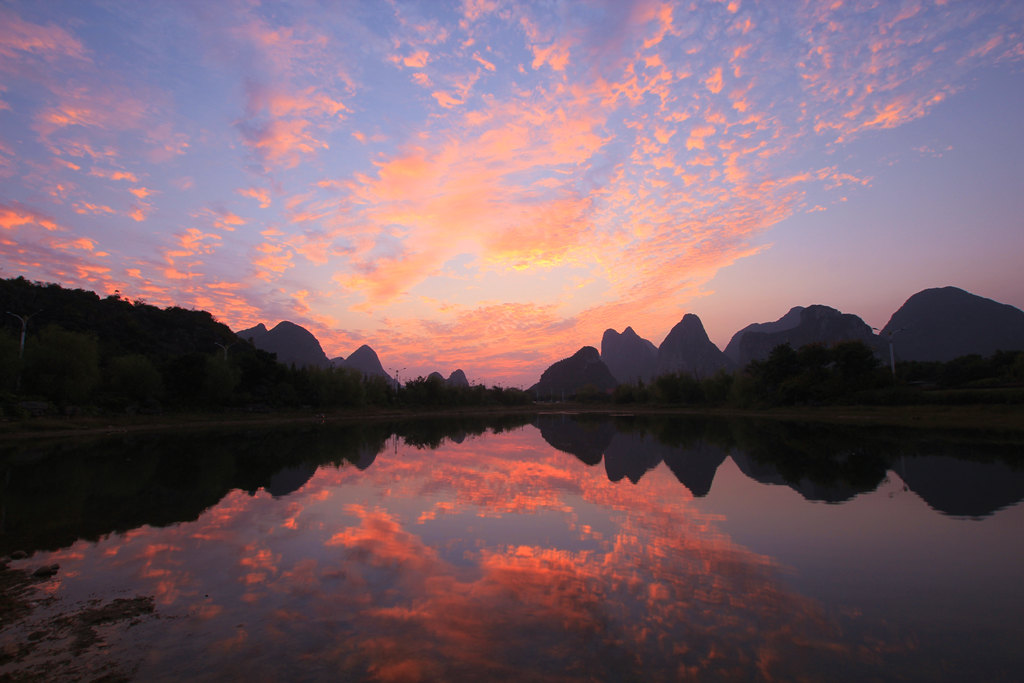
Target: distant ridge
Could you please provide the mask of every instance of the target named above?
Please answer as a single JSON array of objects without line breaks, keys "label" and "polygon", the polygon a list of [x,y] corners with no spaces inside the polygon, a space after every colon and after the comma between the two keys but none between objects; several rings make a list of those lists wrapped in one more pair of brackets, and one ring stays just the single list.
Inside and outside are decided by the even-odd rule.
[{"label": "distant ridge", "polygon": [[657,347],[646,339],[639,337],[631,327],[627,327],[621,334],[612,329],[605,330],[602,338],[600,356],[615,379],[620,383],[636,383],[639,379],[648,382],[653,377],[656,369],[658,352]]},{"label": "distant ridge", "polygon": [[278,362],[299,367],[329,367],[330,363],[319,342],[314,335],[304,328],[289,321],[282,321],[269,332],[262,322],[254,327],[235,333],[241,339],[251,341],[256,348],[276,354]]},{"label": "distant ridge", "polygon": [[799,324],[778,330],[777,326],[793,314],[794,308],[783,318],[770,325],[777,331],[750,331],[741,334],[738,344],[738,365],[742,367],[752,361],[766,358],[777,345],[789,344],[794,350],[809,344],[818,343],[829,345],[844,341],[861,341],[877,351],[881,345],[870,327],[858,316],[844,313],[825,305],[811,305],[799,311]]},{"label": "distant ridge", "polygon": [[464,372],[460,369],[455,369],[445,381],[446,385],[450,387],[467,388],[470,386],[469,382]]},{"label": "distant ridge", "polygon": [[657,376],[678,372],[687,373],[698,378],[709,377],[722,369],[731,369],[733,363],[710,340],[698,316],[688,313],[682,319],[669,333],[658,349],[656,371]]},{"label": "distant ridge", "polygon": [[734,334],[730,341],[723,351],[735,364],[742,365],[739,348],[741,340],[745,334],[753,332],[774,333],[779,332],[797,327],[800,322],[800,314],[804,310],[804,306],[794,306],[784,316],[774,322],[752,323]]},{"label": "distant ridge", "polygon": [[574,395],[582,388],[589,385],[601,391],[609,391],[615,388],[618,383],[602,360],[596,348],[589,346],[584,346],[571,357],[558,361],[545,370],[540,380],[528,390],[541,398],[560,398]]},{"label": "distant ridge", "polygon": [[393,384],[398,383],[384,369],[375,351],[370,346],[363,344],[346,359],[339,364],[343,367],[355,370],[367,377],[379,376],[384,378]]},{"label": "distant ridge", "polygon": [[975,354],[988,356],[999,350],[1007,351],[1024,349],[1024,311],[950,286],[923,290],[910,297],[892,316],[881,332],[882,339],[887,342],[891,331],[896,360],[913,361],[948,361],[960,356]]}]

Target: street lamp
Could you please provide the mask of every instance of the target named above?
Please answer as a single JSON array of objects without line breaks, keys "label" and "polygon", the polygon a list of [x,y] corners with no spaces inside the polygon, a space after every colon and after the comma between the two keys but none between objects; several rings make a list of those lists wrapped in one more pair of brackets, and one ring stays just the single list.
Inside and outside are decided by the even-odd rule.
[{"label": "street lamp", "polygon": [[218,342],[215,342],[215,345],[223,349],[224,361],[227,361],[227,353],[228,349],[237,343],[237,341],[227,345],[222,344]]},{"label": "street lamp", "polygon": [[15,391],[20,393],[20,385],[22,369],[20,364],[23,360],[27,325],[29,320],[40,311],[24,316],[7,311],[8,314],[18,319],[21,323],[21,329],[19,345],[19,363],[16,380]]},{"label": "street lamp", "polygon": [[392,369],[394,368],[389,368],[393,374],[393,379],[396,385],[396,394],[401,388],[400,373],[408,368],[404,367],[397,370]]},{"label": "street lamp", "polygon": [[18,319],[21,323],[21,328],[19,350],[19,360],[23,360],[27,324],[30,318],[37,314],[38,312],[23,316],[7,311],[8,314]]},{"label": "street lamp", "polygon": [[[904,330],[906,328],[900,328],[888,331],[889,342],[890,360],[891,371],[894,380],[896,376],[895,367],[893,338],[895,334]],[[872,327],[872,329],[880,333],[882,331],[877,328]]]}]

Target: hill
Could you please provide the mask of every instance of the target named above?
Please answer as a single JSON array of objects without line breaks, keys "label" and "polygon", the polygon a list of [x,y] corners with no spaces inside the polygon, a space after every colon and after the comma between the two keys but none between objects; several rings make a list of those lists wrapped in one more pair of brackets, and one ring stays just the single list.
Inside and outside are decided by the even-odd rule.
[{"label": "hill", "polygon": [[888,340],[891,334],[896,359],[904,361],[933,361],[946,362],[958,357],[973,354],[988,356],[999,350],[1007,351],[1024,349],[1024,312],[1017,308],[975,295],[955,287],[943,287],[924,290],[913,295],[894,313],[881,332],[882,339]]},{"label": "hill", "polygon": [[658,349],[652,342],[638,336],[631,327],[627,327],[620,335],[615,329],[607,329],[602,336],[600,356],[615,379],[620,383],[629,382],[634,383],[640,380],[647,382],[654,376],[657,363]]},{"label": "hill", "polygon": [[590,386],[601,392],[611,391],[618,383],[602,360],[596,348],[586,345],[569,358],[558,361],[543,372],[538,382],[529,389],[530,393],[541,398],[559,398],[573,396],[585,387]]},{"label": "hill", "polygon": [[710,340],[698,316],[686,313],[682,319],[669,333],[658,349],[656,370],[655,374],[659,376],[671,373],[686,373],[698,378],[709,377],[722,369],[731,369],[733,363]]},{"label": "hill", "polygon": [[846,314],[828,306],[813,305],[799,310],[799,321],[796,325],[779,329],[784,320],[789,319],[788,326],[792,321],[793,308],[781,319],[767,328],[776,331],[747,331],[740,336],[736,353],[739,365],[744,366],[753,361],[766,359],[776,346],[788,343],[794,350],[810,344],[821,344],[829,346],[846,341],[861,341],[880,353],[881,344],[868,325],[856,315]]},{"label": "hill", "polygon": [[251,341],[256,348],[275,354],[279,362],[298,367],[329,367],[330,363],[319,342],[315,336],[303,327],[289,321],[282,321],[270,331],[261,323],[254,327],[243,330],[236,334],[240,339]]}]

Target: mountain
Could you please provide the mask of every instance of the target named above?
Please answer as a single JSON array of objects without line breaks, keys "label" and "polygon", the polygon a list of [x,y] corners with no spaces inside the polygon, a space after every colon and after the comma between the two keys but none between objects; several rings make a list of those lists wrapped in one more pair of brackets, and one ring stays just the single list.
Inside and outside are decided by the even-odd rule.
[{"label": "mountain", "polygon": [[656,368],[658,349],[653,343],[638,336],[630,326],[620,334],[613,329],[606,330],[602,336],[600,357],[618,383],[635,383],[638,379],[647,382],[653,377]]},{"label": "mountain", "polygon": [[795,306],[781,318],[774,322],[758,323],[752,323],[734,334],[723,353],[738,365],[746,365],[741,362],[739,350],[741,340],[744,335],[751,332],[773,333],[791,329],[798,326],[800,322],[800,313],[804,310],[804,306]]},{"label": "mountain", "polygon": [[[799,311],[799,324],[772,332],[760,331],[751,331],[743,333],[738,342],[738,364],[742,367],[752,361],[766,358],[776,346],[788,343],[794,350],[814,342],[829,345],[844,341],[862,341],[872,348],[880,351],[881,343],[872,330],[862,319],[855,315],[842,313],[835,309],[821,305],[811,305]],[[792,309],[784,318],[769,325],[778,325],[796,309]]]},{"label": "mountain", "polygon": [[393,384],[397,383],[392,377],[385,372],[375,351],[367,345],[362,345],[347,358],[340,363],[341,367],[356,370],[368,377],[377,376],[383,377]]},{"label": "mountain", "polygon": [[697,378],[709,377],[721,369],[731,369],[732,363],[710,340],[698,316],[691,314],[687,314],[669,333],[658,349],[656,369],[656,376],[670,373],[681,372],[688,373]]},{"label": "mountain", "polygon": [[276,354],[279,362],[287,365],[321,367],[328,367],[330,362],[315,336],[303,327],[288,321],[282,321],[270,331],[261,323],[254,327],[236,333],[240,339],[251,341],[256,348]]},{"label": "mountain", "polygon": [[446,385],[450,387],[467,388],[470,386],[467,378],[462,369],[455,369],[445,381]]},{"label": "mountain", "polygon": [[925,289],[913,295],[893,314],[881,333],[882,341],[887,341],[891,332],[895,355],[898,360],[913,361],[948,361],[963,355],[976,354],[987,356],[998,350],[1024,350],[1024,312],[1017,308],[975,295],[955,287]]},{"label": "mountain", "polygon": [[618,384],[605,363],[601,360],[599,352],[594,347],[584,346],[571,357],[556,362],[543,372],[539,381],[528,390],[543,398],[560,398],[574,395],[582,388],[589,385],[596,387],[600,391],[610,391]]}]

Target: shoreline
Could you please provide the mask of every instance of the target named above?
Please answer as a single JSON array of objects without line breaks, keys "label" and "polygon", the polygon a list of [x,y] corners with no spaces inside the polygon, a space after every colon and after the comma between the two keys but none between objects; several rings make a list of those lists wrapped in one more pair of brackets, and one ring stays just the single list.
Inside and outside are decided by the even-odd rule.
[{"label": "shoreline", "polygon": [[347,410],[329,412],[295,411],[276,413],[172,413],[142,416],[125,416],[44,417],[0,422],[0,437],[9,442],[89,436],[110,436],[119,434],[157,432],[178,429],[199,430],[241,427],[316,424],[342,425],[368,421],[377,422],[453,418],[480,418],[516,415],[571,414],[615,417],[632,416],[679,416],[715,419],[749,419],[850,425],[900,427],[926,429],[1014,432],[1024,433],[1024,404],[983,405],[833,406],[765,409],[697,408],[651,405],[598,405],[575,403],[555,404],[532,404],[527,406],[459,407],[427,409],[400,408]]}]

